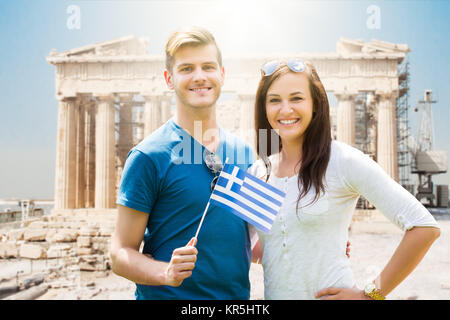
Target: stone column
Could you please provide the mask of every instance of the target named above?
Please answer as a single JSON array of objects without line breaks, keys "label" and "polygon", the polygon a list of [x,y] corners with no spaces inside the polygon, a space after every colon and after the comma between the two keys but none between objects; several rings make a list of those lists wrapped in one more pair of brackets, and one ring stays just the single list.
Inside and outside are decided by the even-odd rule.
[{"label": "stone column", "polygon": [[112,96],[98,96],[98,102],[96,120],[96,128],[95,132],[96,140],[96,160],[95,193],[95,209],[114,208],[115,206],[116,194],[115,185],[116,181],[115,174],[116,176],[115,160],[116,156],[115,127],[115,110]]},{"label": "stone column", "polygon": [[144,138],[151,134],[154,131],[162,124],[161,117],[161,111],[160,100],[159,96],[147,94],[145,93],[142,95],[145,101],[144,108]]},{"label": "stone column", "polygon": [[242,93],[238,93],[239,102],[240,106],[240,127],[241,137],[256,151],[256,145],[255,122],[254,106],[255,100],[255,95],[253,94]]},{"label": "stone column", "polygon": [[141,110],[135,110],[135,119],[134,117],[135,124],[133,136],[133,143],[134,145],[138,143],[143,140],[144,136],[144,129],[145,125],[144,120],[144,116],[145,112]]},{"label": "stone column", "polygon": [[129,152],[133,145],[133,134],[132,111],[132,95],[121,95],[120,98],[119,124],[118,150],[119,166],[123,167],[127,156]]},{"label": "stone column", "polygon": [[94,208],[95,204],[95,153],[95,129],[96,105],[95,101],[90,101],[85,110],[85,116],[86,120],[85,133],[86,140],[85,151],[85,181],[86,185],[85,192],[85,208]]},{"label": "stone column", "polygon": [[77,105],[76,112],[77,124],[76,133],[77,137],[76,138],[76,164],[75,162],[76,170],[76,208],[83,208],[85,205],[85,190],[86,186],[85,181],[85,108],[84,101],[79,101],[81,102]]},{"label": "stone column", "polygon": [[172,95],[162,95],[160,98],[161,117],[161,121],[160,126],[162,125],[169,120],[172,116],[171,107],[171,103]]},{"label": "stone column", "polygon": [[378,116],[377,111],[377,106],[375,94],[372,92],[368,94],[366,104],[367,102],[367,110],[369,119],[367,124],[368,142],[367,150],[372,159],[376,159],[377,141],[377,120]]},{"label": "stone column", "polygon": [[59,102],[56,153],[55,184],[54,209],[64,209],[75,208],[76,202],[75,193],[76,195],[76,157],[77,153],[76,144],[77,133],[76,112],[76,99],[67,97],[61,99]]},{"label": "stone column", "polygon": [[341,141],[351,146],[355,146],[355,111],[354,100],[356,96],[356,93],[342,92],[336,92],[335,95],[338,100],[337,117],[337,140]]},{"label": "stone column", "polygon": [[378,93],[378,112],[377,135],[377,162],[394,180],[398,181],[398,166],[397,143],[396,105],[397,92],[388,92],[386,93]]}]

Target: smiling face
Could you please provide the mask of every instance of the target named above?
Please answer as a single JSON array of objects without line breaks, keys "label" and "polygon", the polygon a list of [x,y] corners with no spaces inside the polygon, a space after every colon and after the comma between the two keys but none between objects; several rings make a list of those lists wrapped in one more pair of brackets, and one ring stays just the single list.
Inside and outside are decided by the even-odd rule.
[{"label": "smiling face", "polygon": [[165,70],[165,77],[169,88],[175,90],[177,106],[188,108],[209,108],[214,106],[221,93],[224,77],[224,68],[220,66],[217,57],[217,48],[213,45],[199,45],[197,46],[185,46],[178,49],[174,56],[174,64],[171,72]]},{"label": "smiling face", "polygon": [[278,133],[282,141],[295,141],[302,142],[304,134],[310,123],[313,115],[313,100],[311,96],[308,77],[305,73],[301,73],[287,72],[274,81],[268,89],[265,102],[266,106],[266,117],[273,129],[278,129]]},{"label": "smiling face", "polygon": [[[309,192],[312,187],[317,191],[313,201],[318,199],[321,193],[325,192],[324,179],[330,157],[332,139],[331,134],[329,105],[326,91],[314,66],[311,62],[305,60],[306,70],[297,73],[293,72],[287,65],[282,63],[273,73],[267,76],[261,76],[256,95],[255,108],[255,132],[267,134],[257,134],[256,146],[258,155],[263,159],[270,160],[266,158],[279,152],[286,154],[294,161],[300,159],[295,168],[300,163],[298,179],[300,193],[296,205]],[[268,130],[277,129],[278,135],[269,134]],[[281,145],[276,143],[281,137]],[[278,146],[275,151],[273,145]],[[295,157],[296,152],[300,157]]]}]

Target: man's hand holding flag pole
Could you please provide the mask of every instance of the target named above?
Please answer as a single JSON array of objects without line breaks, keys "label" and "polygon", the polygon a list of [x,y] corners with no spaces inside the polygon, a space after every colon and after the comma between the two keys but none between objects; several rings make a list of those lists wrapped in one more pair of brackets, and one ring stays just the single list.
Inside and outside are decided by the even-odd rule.
[{"label": "man's hand holding flag pole", "polygon": [[[220,207],[253,225],[266,233],[270,232],[273,223],[281,207],[286,194],[278,189],[266,183],[236,166],[228,163],[228,157],[224,166],[218,164],[216,159],[212,166],[215,172],[220,172],[220,175],[214,179],[211,187],[212,192],[201,218],[198,228],[194,237],[188,242],[186,246],[174,250],[168,267],[165,272],[164,276],[168,285],[174,286],[178,286],[182,284],[183,280],[190,276],[195,266],[198,252],[196,246],[199,233],[210,205]],[[211,170],[211,165],[206,164]]]}]

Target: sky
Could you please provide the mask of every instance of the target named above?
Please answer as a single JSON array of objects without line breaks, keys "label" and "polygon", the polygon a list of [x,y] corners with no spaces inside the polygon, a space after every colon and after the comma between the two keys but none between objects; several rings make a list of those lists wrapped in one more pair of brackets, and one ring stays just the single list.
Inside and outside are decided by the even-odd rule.
[{"label": "sky", "polygon": [[[450,69],[450,18],[450,1],[290,1],[220,0],[110,1],[16,0],[0,0],[0,35],[2,46],[0,53],[0,198],[23,197],[53,199],[58,102],[55,98],[55,68],[45,60],[53,48],[59,52],[132,34],[149,39],[149,54],[163,55],[165,42],[172,31],[186,25],[199,25],[207,28],[214,34],[224,56],[257,53],[335,52],[339,37],[368,41],[376,39],[394,43],[407,43],[411,51],[408,55],[410,66],[409,119],[412,135],[417,136],[418,113],[412,111],[427,89],[432,89],[437,100],[433,107],[434,149],[443,150],[450,154],[450,129],[448,123],[450,119],[450,83],[448,76]],[[450,184],[450,173],[433,176],[434,184]],[[375,20],[374,5],[380,18]],[[80,11],[78,15],[72,10],[73,6]]]}]

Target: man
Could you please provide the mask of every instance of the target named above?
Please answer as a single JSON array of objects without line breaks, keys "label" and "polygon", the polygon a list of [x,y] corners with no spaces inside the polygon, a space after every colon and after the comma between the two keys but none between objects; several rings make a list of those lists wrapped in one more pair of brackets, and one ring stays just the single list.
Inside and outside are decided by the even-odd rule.
[{"label": "man", "polygon": [[[125,164],[117,202],[118,212],[115,232],[112,238],[110,254],[114,272],[136,283],[136,299],[250,299],[250,285],[248,275],[251,255],[248,224],[236,216],[216,207],[209,207],[197,240],[194,236],[211,193],[211,183],[216,173],[205,164],[205,155],[215,155],[224,163],[226,159],[245,170],[253,161],[253,153],[245,143],[218,127],[216,120],[216,102],[220,95],[225,73],[220,52],[214,38],[208,31],[201,28],[195,27],[173,33],[166,44],[166,68],[164,75],[168,87],[175,92],[176,115],[131,150]],[[139,252],[139,246],[144,238],[143,253]]]}]

